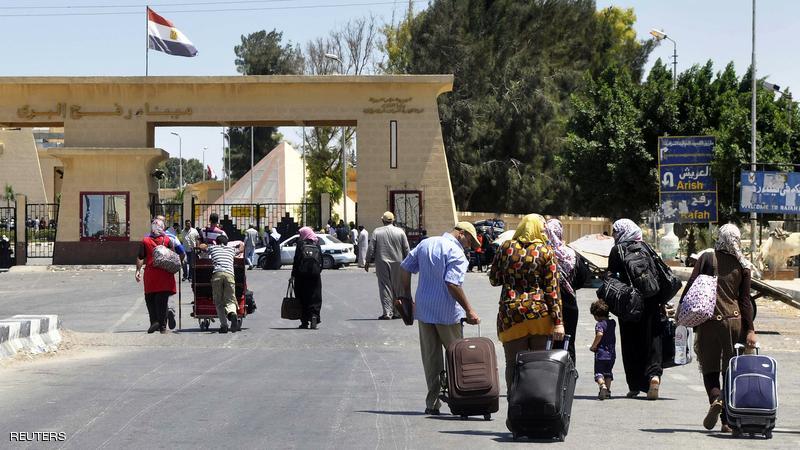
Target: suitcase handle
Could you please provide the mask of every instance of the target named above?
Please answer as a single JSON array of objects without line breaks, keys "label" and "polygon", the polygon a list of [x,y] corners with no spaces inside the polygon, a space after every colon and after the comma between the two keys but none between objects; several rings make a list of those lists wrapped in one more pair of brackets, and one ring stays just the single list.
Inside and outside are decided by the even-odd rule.
[{"label": "suitcase handle", "polygon": [[[568,350],[569,344],[571,337],[571,335],[566,334],[564,335],[563,344],[563,348],[564,350]],[[546,346],[545,350],[552,350],[553,345],[553,341],[552,336],[548,336],[547,339]]]},{"label": "suitcase handle", "polygon": [[[745,348],[745,345],[744,345],[740,343],[736,343],[734,347],[736,352],[736,356],[740,356],[740,351]],[[757,342],[754,348],[755,348],[756,354],[757,356],[759,353],[760,345],[761,344]]]},{"label": "suitcase handle", "polygon": [[[461,334],[462,340],[464,337],[464,330],[467,320],[466,318],[462,318],[460,319],[461,329]],[[476,324],[476,325],[478,329],[478,337],[481,337],[480,324]]]}]

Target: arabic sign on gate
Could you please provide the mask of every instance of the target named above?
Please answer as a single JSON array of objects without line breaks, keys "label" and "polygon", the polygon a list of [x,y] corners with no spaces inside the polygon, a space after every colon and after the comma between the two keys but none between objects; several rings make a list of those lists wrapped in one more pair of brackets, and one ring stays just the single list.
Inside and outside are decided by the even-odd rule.
[{"label": "arabic sign on gate", "polygon": [[687,223],[692,222],[717,222],[717,189],[716,182],[711,173],[715,138],[711,136],[694,136],[692,137],[660,137],[658,141],[659,165],[659,185],[661,209],[665,222]]},{"label": "arabic sign on gate", "polygon": [[740,212],[775,213],[796,214],[800,213],[800,207],[798,202],[800,194],[800,173],[790,172],[765,172],[741,171],[741,180]]}]

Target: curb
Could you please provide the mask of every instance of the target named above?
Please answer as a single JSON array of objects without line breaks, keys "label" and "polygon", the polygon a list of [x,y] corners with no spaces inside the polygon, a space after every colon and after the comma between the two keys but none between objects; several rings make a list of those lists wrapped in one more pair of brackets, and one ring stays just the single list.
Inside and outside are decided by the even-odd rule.
[{"label": "curb", "polygon": [[75,271],[135,271],[135,264],[126,264],[124,265],[39,265],[13,266],[9,269],[2,269],[12,273],[33,273],[52,272]]},{"label": "curb", "polygon": [[62,339],[60,333],[61,323],[57,315],[16,315],[11,318],[0,320],[0,358],[10,357],[21,351],[28,352],[34,354],[56,351]]}]

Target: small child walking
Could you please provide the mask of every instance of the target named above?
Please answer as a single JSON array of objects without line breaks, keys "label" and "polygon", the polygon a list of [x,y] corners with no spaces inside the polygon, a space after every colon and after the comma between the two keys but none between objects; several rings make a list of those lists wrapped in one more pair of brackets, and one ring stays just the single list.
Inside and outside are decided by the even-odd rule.
[{"label": "small child walking", "polygon": [[609,318],[609,312],[608,305],[601,299],[599,299],[590,306],[590,312],[594,317],[597,322],[595,328],[595,338],[590,348],[591,351],[595,353],[594,366],[595,380],[599,387],[598,399],[603,400],[611,397],[610,389],[613,378],[612,370],[615,362],[616,356],[615,352],[616,340],[615,334],[616,324],[614,320]]}]

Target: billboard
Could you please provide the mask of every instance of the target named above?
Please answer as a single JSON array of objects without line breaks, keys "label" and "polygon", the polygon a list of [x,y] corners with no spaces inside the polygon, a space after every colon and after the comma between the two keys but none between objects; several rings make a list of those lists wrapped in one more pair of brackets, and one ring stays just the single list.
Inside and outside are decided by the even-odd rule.
[{"label": "billboard", "polygon": [[689,137],[660,137],[658,141],[660,207],[665,222],[689,223],[694,222],[717,222],[717,184],[711,172],[715,142],[714,136],[691,136]]},{"label": "billboard", "polygon": [[800,214],[800,197],[800,173],[789,172],[742,171],[740,178],[740,212]]}]

